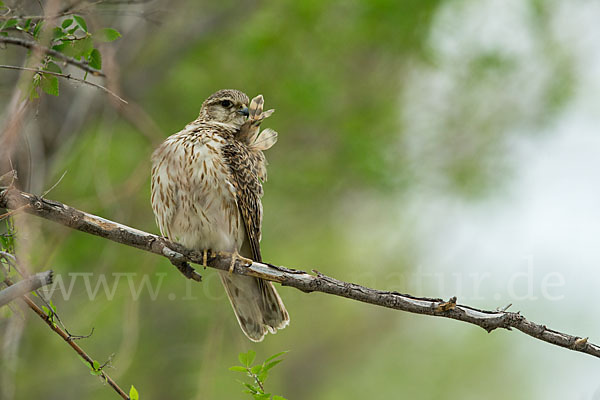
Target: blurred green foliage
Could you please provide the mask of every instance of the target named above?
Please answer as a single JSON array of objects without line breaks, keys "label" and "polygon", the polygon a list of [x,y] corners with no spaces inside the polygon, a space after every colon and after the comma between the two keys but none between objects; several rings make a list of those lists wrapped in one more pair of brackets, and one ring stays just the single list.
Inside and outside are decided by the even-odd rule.
[{"label": "blurred green foliage", "polygon": [[[421,251],[412,231],[417,216],[405,212],[412,192],[476,199],[499,190],[511,174],[509,161],[503,155],[511,137],[521,135],[524,127],[544,126],[570,99],[574,78],[568,54],[553,38],[549,21],[555,11],[554,2],[526,1],[523,25],[533,50],[520,53],[496,43],[475,43],[482,28],[466,10],[477,5],[477,1],[387,0],[232,2],[158,2],[165,11],[156,25],[125,13],[125,8],[95,15],[101,26],[115,26],[122,34],[117,52],[124,93],[148,113],[166,137],[196,117],[203,99],[220,88],[238,88],[252,96],[263,93],[267,107],[278,110],[265,124],[279,132],[279,143],[266,154],[270,164],[264,199],[263,250],[265,261],[308,270],[315,268],[335,277],[384,289],[409,291],[406,278],[418,262]],[[75,278],[70,298],[52,297],[63,322],[75,333],[96,332],[81,343],[100,364],[115,354],[106,371],[124,388],[134,384],[143,399],[225,399],[243,398],[228,368],[239,352],[254,349],[261,355],[292,349],[269,383],[269,389],[290,399],[421,398],[531,398],[526,365],[514,365],[503,356],[510,343],[503,332],[488,335],[472,326],[399,313],[320,294],[304,294],[288,288],[279,289],[291,316],[291,326],[255,345],[242,335],[214,271],[207,270],[202,285],[185,282],[166,260],[47,222],[20,216],[32,228],[22,233],[27,256],[34,269],[54,268],[67,285]],[[47,197],[146,231],[157,232],[149,202],[150,155],[160,138],[142,132],[108,104],[97,102],[69,140],[63,140],[52,156],[44,187],[50,187],[67,170],[66,176]],[[32,318],[22,334],[15,382],[18,398],[109,399],[116,395],[98,380],[93,379],[58,338]],[[94,290],[101,273],[116,290],[107,294],[101,285],[95,298],[90,300],[86,283]],[[47,128],[62,126],[64,114],[45,112],[39,111]],[[143,289],[138,299],[131,295],[146,277],[158,295]],[[500,376],[505,383],[501,391],[489,392]],[[59,99],[41,98],[41,102],[69,101],[63,90]],[[541,60],[532,71],[532,57]]]}]

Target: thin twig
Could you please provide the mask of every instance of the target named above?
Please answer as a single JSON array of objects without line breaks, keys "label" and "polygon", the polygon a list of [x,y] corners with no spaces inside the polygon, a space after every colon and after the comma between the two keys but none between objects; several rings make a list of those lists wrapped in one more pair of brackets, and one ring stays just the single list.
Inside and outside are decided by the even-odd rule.
[{"label": "thin twig", "polygon": [[87,62],[78,60],[53,49],[40,45],[36,42],[14,37],[6,37],[0,36],[0,43],[3,43],[15,45],[38,51],[50,55],[90,73],[95,76],[100,76],[105,77],[105,74],[101,71],[91,67]]},{"label": "thin twig", "polygon": [[85,80],[73,77],[69,74],[65,74],[33,68],[17,66],[7,65],[0,65],[0,68],[4,69],[29,71],[43,74],[47,74],[71,80],[89,85],[102,90],[118,99],[120,101],[125,104],[128,104],[128,102],[109,89],[101,85]]},{"label": "thin twig", "polygon": [[[93,370],[98,372],[98,376],[102,377],[123,399],[129,400],[129,396],[119,387],[117,383],[100,368],[96,369],[94,365],[94,361],[78,344],[74,342],[71,336],[66,332],[55,324],[51,318],[27,296],[22,296],[22,298],[25,302],[49,327],[52,330],[56,333],[80,356],[88,363]],[[10,287],[15,284],[9,279],[7,278],[3,281]]]},{"label": "thin twig", "polygon": [[57,186],[62,180],[68,171],[69,170],[65,170],[64,172],[55,184],[43,193],[41,197],[43,198]]},{"label": "thin twig", "polygon": [[[453,319],[476,325],[490,332],[498,328],[508,329],[515,328],[528,335],[551,344],[588,354],[600,358],[600,346],[588,342],[586,338],[571,335],[554,330],[528,320],[518,312],[496,311],[483,310],[465,305],[457,304],[455,298],[445,301],[438,298],[424,298],[396,292],[378,290],[334,279],[316,271],[312,275],[304,271],[286,268],[265,263],[254,262],[248,266],[236,257],[233,273],[256,277],[294,287],[304,292],[318,291],[388,308],[419,314]],[[40,198],[37,196],[14,189],[0,189],[0,207],[12,209],[28,205],[24,210],[30,214],[50,220],[71,228],[166,257],[174,264],[187,265],[187,277],[193,279],[194,269],[186,262],[191,262],[226,271],[230,268],[232,255],[228,253],[210,253],[204,264],[202,251],[193,251],[159,236],[136,229],[81,211],[59,202]]]}]

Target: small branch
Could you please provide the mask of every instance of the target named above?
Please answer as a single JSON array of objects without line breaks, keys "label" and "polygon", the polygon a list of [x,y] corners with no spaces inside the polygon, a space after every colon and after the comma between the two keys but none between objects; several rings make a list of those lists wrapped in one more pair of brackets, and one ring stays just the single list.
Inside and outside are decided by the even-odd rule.
[{"label": "small branch", "polygon": [[0,307],[1,307],[18,298],[28,293],[38,289],[44,286],[52,283],[53,277],[53,273],[50,269],[50,271],[41,272],[20,281],[8,287],[0,292]]},{"label": "small branch", "polygon": [[78,82],[83,83],[102,90],[107,93],[113,96],[124,104],[128,104],[128,102],[122,98],[112,91],[105,87],[95,83],[85,80],[73,77],[69,74],[65,74],[33,68],[17,66],[7,65],[0,65],[0,68],[4,69],[17,70],[21,70],[34,72],[42,74],[47,74]]},{"label": "small branch", "polygon": [[[316,291],[397,310],[419,314],[453,319],[479,326],[489,332],[499,328],[510,330],[514,328],[530,336],[548,343],[591,355],[600,358],[600,346],[591,343],[585,338],[574,336],[554,330],[528,320],[518,312],[496,311],[483,310],[457,303],[455,298],[445,301],[438,298],[423,298],[401,293],[378,290],[338,280],[327,276],[317,271],[312,275],[304,271],[255,262],[248,266],[238,259],[235,263],[233,273],[256,277],[290,286],[305,292]],[[203,252],[187,249],[162,237],[135,229],[76,209],[62,203],[40,198],[34,195],[13,189],[0,189],[0,207],[15,209],[22,207],[24,212],[53,221],[71,228],[166,257],[175,264],[185,262],[204,264]],[[232,254],[209,252],[206,262],[207,266],[225,271],[229,270]]]},{"label": "small branch", "polygon": [[[66,332],[55,324],[48,315],[27,296],[23,296],[22,298],[29,307],[31,309],[49,326],[49,328],[59,335],[74,351],[88,363],[93,370],[98,371],[98,376],[102,377],[124,400],[129,400],[129,396],[120,388],[116,382],[101,369],[96,370],[94,366],[94,361],[78,344],[74,342],[72,337]],[[13,283],[7,277],[4,281],[10,288]]]},{"label": "small branch", "polygon": [[15,45],[27,48],[31,50],[39,51],[48,55],[50,55],[90,73],[95,76],[100,76],[105,77],[105,74],[101,71],[91,67],[87,62],[77,60],[64,54],[50,48],[40,45],[36,42],[14,37],[6,37],[0,36],[0,43],[3,43]]}]

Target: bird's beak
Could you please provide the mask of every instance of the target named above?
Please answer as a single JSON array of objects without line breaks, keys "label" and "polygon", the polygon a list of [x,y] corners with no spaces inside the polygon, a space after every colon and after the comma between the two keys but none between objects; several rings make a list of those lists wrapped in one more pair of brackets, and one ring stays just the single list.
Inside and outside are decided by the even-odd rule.
[{"label": "bird's beak", "polygon": [[238,109],[238,113],[239,113],[247,117],[249,116],[249,111],[248,107],[244,107],[243,109],[239,110]]}]

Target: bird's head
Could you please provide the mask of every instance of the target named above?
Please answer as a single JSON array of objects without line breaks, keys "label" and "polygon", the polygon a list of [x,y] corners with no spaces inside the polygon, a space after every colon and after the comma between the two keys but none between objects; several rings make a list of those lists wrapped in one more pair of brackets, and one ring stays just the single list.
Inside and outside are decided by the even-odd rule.
[{"label": "bird's head", "polygon": [[206,121],[217,122],[229,125],[237,129],[239,129],[246,120],[249,114],[248,109],[249,98],[246,94],[240,91],[231,89],[225,89],[217,92],[208,97],[202,105],[199,117]]}]

